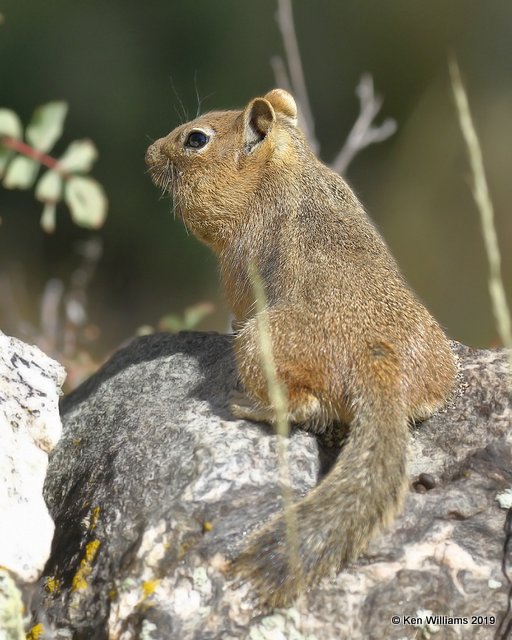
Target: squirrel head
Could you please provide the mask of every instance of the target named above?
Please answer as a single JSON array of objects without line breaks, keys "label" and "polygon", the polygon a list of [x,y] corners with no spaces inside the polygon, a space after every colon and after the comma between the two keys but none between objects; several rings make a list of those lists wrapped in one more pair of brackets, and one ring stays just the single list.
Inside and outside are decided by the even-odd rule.
[{"label": "squirrel head", "polygon": [[289,172],[293,164],[294,149],[298,152],[306,143],[297,126],[297,108],[293,97],[284,90],[274,89],[262,97],[253,98],[241,111],[221,111],[208,113],[178,127],[166,136],[154,142],[147,150],[146,161],[155,184],[172,195],[176,212],[195,235],[215,249],[220,247],[251,213],[251,200],[266,181],[271,184],[280,174]]}]

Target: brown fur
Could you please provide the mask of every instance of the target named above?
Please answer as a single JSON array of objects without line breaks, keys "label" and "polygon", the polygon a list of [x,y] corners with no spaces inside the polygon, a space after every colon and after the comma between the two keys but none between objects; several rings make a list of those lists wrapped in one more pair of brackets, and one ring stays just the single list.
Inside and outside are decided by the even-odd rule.
[{"label": "brown fur", "polygon": [[[253,260],[265,285],[272,344],[278,377],[288,390],[289,420],[319,433],[327,424],[349,424],[350,436],[331,473],[296,506],[300,568],[290,569],[284,517],[280,514],[255,533],[233,567],[254,583],[262,601],[274,606],[288,604],[296,595],[333,569],[338,569],[361,553],[377,530],[391,520],[400,508],[407,484],[406,469],[408,418],[424,419],[443,404],[452,387],[455,373],[454,359],[443,331],[407,286],[385,244],[346,182],[315,158],[296,124],[296,106],[290,94],[276,89],[264,97],[252,100],[244,110],[208,113],[176,129],[149,147],[146,158],[155,182],[173,195],[176,210],[188,228],[217,253],[226,293],[237,322],[235,349],[239,374],[250,401],[232,405],[235,416],[274,423],[262,366],[248,265]],[[201,150],[184,147],[188,134],[195,129],[209,134],[209,141]]]}]

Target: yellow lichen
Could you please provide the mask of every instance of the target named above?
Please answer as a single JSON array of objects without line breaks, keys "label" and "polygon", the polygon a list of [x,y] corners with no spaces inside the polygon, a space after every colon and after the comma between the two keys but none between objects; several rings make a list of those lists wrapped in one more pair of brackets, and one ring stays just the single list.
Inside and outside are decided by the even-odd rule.
[{"label": "yellow lichen", "polygon": [[96,528],[100,513],[100,508],[101,507],[97,506],[92,508],[82,520],[82,525],[86,530],[91,531]]},{"label": "yellow lichen", "polygon": [[93,508],[91,517],[90,530],[94,530],[97,524],[99,518],[100,512],[100,508],[101,507],[97,506]]},{"label": "yellow lichen", "polygon": [[203,521],[203,532],[209,532],[213,530],[213,523],[209,521],[205,521],[204,523]]},{"label": "yellow lichen", "polygon": [[53,594],[57,594],[60,592],[61,584],[62,581],[54,576],[50,576],[46,578],[45,586],[46,590],[50,593]]},{"label": "yellow lichen", "polygon": [[118,593],[117,587],[114,585],[108,592],[108,598],[112,601],[116,600],[117,599],[119,594]]},{"label": "yellow lichen", "polygon": [[97,553],[98,549],[101,543],[96,539],[90,542],[86,545],[84,558],[80,561],[80,566],[73,578],[72,585],[72,591],[84,590],[87,586],[87,579],[92,571],[92,563]]},{"label": "yellow lichen", "polygon": [[160,583],[160,580],[156,579],[157,580],[148,580],[143,582],[142,587],[143,595],[143,599],[145,599],[152,595]]},{"label": "yellow lichen", "polygon": [[40,623],[32,627],[28,633],[26,635],[26,640],[37,640],[42,637],[43,631],[44,631],[43,627],[44,626]]}]

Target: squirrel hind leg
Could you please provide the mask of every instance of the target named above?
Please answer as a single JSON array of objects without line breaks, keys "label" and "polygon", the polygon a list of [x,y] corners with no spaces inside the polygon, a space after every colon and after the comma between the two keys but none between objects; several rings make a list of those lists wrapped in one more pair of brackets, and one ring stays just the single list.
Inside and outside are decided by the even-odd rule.
[{"label": "squirrel hind leg", "polygon": [[[323,413],[320,401],[317,397],[308,391],[303,391],[292,393],[288,399],[286,419],[289,423],[296,424],[306,424],[315,423],[319,421]],[[238,418],[275,425],[277,421],[277,414],[273,407],[253,399],[248,395],[242,392],[234,391],[231,396],[230,408],[234,416]]]}]

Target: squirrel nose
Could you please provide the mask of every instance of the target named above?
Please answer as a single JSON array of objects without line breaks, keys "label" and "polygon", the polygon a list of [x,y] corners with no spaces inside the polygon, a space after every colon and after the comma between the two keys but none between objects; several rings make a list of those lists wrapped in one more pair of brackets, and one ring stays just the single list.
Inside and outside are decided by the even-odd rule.
[{"label": "squirrel nose", "polygon": [[163,159],[163,155],[162,144],[165,139],[161,138],[152,143],[148,148],[145,155],[145,161],[148,166],[149,167],[153,166]]}]

